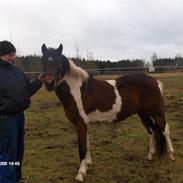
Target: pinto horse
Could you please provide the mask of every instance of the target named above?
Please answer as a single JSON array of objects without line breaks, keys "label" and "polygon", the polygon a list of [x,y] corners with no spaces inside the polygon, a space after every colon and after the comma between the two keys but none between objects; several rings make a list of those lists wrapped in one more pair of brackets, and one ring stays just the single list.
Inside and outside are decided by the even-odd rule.
[{"label": "pinto horse", "polygon": [[116,80],[112,80],[102,81],[89,76],[87,72],[74,64],[71,60],[69,60],[62,54],[63,46],[61,45],[56,49],[48,48],[43,43],[42,48],[43,57],[42,55],[43,70],[46,78],[45,85],[48,90],[54,90],[63,105],[67,118],[73,123],[77,131],[79,148],[80,166],[78,173],[75,179],[82,182],[83,180],[83,176],[87,174],[88,165],[92,164],[90,152],[90,145],[88,131],[88,124],[93,122],[100,121],[120,122],[133,114],[138,114],[142,122],[150,136],[149,149],[147,160],[152,160],[155,153],[160,152],[166,152],[169,159],[174,160],[174,149],[173,149],[169,134],[169,127],[165,120],[163,97],[163,86],[161,82],[152,77],[142,74],[135,74],[117,78]]}]

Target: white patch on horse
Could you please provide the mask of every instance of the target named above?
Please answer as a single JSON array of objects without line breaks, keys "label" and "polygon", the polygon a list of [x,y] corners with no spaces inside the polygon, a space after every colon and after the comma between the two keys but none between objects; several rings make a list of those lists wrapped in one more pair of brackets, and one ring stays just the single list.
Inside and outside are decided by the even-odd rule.
[{"label": "white patch on horse", "polygon": [[53,62],[53,58],[51,57],[50,57],[47,59],[51,62]]},{"label": "white patch on horse", "polygon": [[69,61],[70,66],[70,70],[68,75],[67,73],[61,81],[59,81],[59,85],[62,81],[66,81],[69,86],[70,90],[71,93],[75,101],[79,112],[81,117],[82,117],[83,121],[87,124],[89,123],[89,119],[87,115],[84,110],[81,98],[81,93],[80,89],[84,81],[86,81],[88,78],[88,73],[79,67],[78,67],[71,61]]},{"label": "white patch on horse", "polygon": [[175,153],[174,152],[174,151],[170,138],[170,131],[169,126],[166,122],[165,131],[164,133],[163,131],[163,135],[165,136],[167,147],[167,152],[171,154]]},{"label": "white patch on horse", "polygon": [[153,160],[153,155],[155,154],[156,150],[156,139],[154,131],[151,129],[150,130],[152,134],[150,135],[149,144],[149,151],[147,156],[147,160],[151,160],[149,161]]},{"label": "white patch on horse", "polygon": [[163,95],[164,91],[164,87],[162,82],[158,80],[157,79],[159,90],[160,88],[161,95]]},{"label": "white patch on horse", "polygon": [[87,173],[88,168],[86,162],[85,158],[83,161],[82,159],[80,166],[77,176],[74,178],[78,181],[83,182],[83,178]]},{"label": "white patch on horse", "polygon": [[102,121],[109,121],[109,122],[113,121],[117,119],[117,114],[120,112],[122,104],[122,100],[116,87],[116,81],[114,80],[107,80],[109,81],[105,81],[107,82],[111,85],[113,86],[116,99],[115,98],[115,103],[113,105],[111,110],[105,112],[101,112],[101,111],[97,109],[97,110],[88,114],[88,116],[91,122]]}]

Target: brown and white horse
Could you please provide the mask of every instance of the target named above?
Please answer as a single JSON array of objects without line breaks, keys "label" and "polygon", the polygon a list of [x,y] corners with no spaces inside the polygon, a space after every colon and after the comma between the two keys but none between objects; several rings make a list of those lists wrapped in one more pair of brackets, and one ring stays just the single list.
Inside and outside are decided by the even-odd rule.
[{"label": "brown and white horse", "polygon": [[169,127],[165,120],[163,97],[163,86],[161,82],[149,76],[140,74],[136,74],[118,78],[115,80],[101,81],[89,76],[87,72],[77,66],[70,60],[68,60],[62,53],[63,47],[61,44],[58,49],[48,48],[43,43],[42,48],[43,57],[42,55],[43,71],[46,76],[46,80],[45,85],[48,90],[55,90],[56,94],[62,103],[67,117],[74,125],[76,129],[78,137],[80,162],[80,167],[77,175],[76,180],[83,182],[83,176],[87,174],[88,165],[92,163],[90,152],[90,145],[88,131],[87,133],[88,124],[97,121],[103,121],[118,122],[123,120],[133,114],[138,114],[140,117],[143,124],[147,130],[150,136],[149,149],[147,157],[148,160],[152,160],[154,155],[158,150],[162,152],[166,151],[169,159],[174,160],[174,150],[172,146],[169,134]]}]

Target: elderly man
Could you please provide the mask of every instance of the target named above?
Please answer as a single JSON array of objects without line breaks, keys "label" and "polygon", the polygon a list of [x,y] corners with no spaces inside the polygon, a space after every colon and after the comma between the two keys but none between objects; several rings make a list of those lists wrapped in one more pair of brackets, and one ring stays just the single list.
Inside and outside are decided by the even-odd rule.
[{"label": "elderly man", "polygon": [[44,80],[44,76],[40,75],[38,79],[32,81],[18,68],[13,64],[16,56],[16,50],[13,44],[7,41],[1,41],[0,44],[0,183],[14,183],[21,182],[21,167],[23,158],[24,150],[24,115],[23,111],[29,107],[30,103],[30,97],[38,91],[41,87]]}]

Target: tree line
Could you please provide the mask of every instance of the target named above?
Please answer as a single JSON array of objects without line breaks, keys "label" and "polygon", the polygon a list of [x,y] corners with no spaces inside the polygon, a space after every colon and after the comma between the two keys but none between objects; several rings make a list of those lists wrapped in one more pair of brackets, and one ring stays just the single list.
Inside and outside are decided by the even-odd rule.
[{"label": "tree line", "polygon": [[[154,53],[152,57],[151,58],[151,62],[152,64],[149,63],[144,60],[140,59],[130,60],[128,59],[124,60],[114,61],[114,62],[109,60],[105,61],[106,60],[90,60],[78,58],[71,58],[76,64],[77,65],[87,70],[88,69],[101,69],[114,68],[133,67],[146,67],[150,65],[155,66],[183,66],[183,57],[182,57],[179,55],[174,58],[158,58],[158,56]],[[42,70],[41,57],[42,56],[33,55],[29,55],[27,56],[18,56],[16,59],[15,64],[24,71],[27,72],[38,72]]]}]

